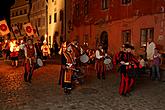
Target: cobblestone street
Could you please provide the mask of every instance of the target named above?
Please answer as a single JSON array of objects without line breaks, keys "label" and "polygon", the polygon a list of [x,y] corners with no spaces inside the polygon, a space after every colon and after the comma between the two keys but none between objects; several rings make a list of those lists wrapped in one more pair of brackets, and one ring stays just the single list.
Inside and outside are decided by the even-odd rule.
[{"label": "cobblestone street", "polygon": [[103,80],[97,80],[94,73],[93,66],[89,67],[89,71],[86,79],[85,84],[74,89],[70,95],[63,94],[63,89],[58,85],[57,85],[60,68],[60,65],[56,64],[48,64],[45,66],[36,70],[35,71],[33,77],[32,84],[26,83],[23,80],[23,67],[16,68],[12,68],[10,65],[6,64],[1,60],[0,63],[0,110],[73,110],[71,109],[78,110],[156,110],[165,110],[165,82],[151,81],[146,77],[143,77],[137,81],[135,90],[133,91],[131,96],[127,97],[123,97],[118,94],[119,78],[118,79],[114,73],[108,73],[106,80],[102,81]]}]

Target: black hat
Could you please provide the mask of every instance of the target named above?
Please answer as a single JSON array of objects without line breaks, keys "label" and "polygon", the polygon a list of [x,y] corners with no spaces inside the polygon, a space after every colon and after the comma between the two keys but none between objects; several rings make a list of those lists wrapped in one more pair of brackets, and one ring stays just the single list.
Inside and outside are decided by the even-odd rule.
[{"label": "black hat", "polygon": [[126,48],[130,48],[132,47],[128,44],[124,44],[124,47]]}]

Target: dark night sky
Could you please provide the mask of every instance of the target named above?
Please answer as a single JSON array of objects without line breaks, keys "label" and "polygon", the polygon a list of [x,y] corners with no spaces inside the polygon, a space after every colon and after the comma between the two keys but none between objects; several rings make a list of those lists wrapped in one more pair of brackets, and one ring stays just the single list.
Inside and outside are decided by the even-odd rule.
[{"label": "dark night sky", "polygon": [[5,19],[9,19],[10,15],[10,7],[14,4],[15,0],[0,0],[0,19],[7,18]]}]

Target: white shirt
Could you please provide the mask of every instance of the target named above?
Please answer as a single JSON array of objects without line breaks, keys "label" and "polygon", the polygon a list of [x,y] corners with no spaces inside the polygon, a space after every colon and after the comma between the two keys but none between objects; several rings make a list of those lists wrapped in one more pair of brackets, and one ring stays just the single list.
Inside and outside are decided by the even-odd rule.
[{"label": "white shirt", "polygon": [[48,45],[43,45],[42,44],[41,49],[43,53],[47,53],[50,54],[50,50]]},{"label": "white shirt", "polygon": [[148,41],[147,44],[147,51],[146,49],[147,57],[148,60],[153,60],[154,50],[156,47],[155,43],[153,42],[149,43]]},{"label": "white shirt", "polygon": [[[96,58],[98,59],[100,59],[104,56],[101,56],[99,50],[96,50]],[[101,51],[103,52],[103,48]]]},{"label": "white shirt", "polygon": [[144,60],[145,59],[141,59],[140,62],[140,66],[141,64],[143,68],[144,66],[145,68],[146,64]]},{"label": "white shirt", "polygon": [[19,46],[22,51],[25,47],[25,44],[20,44]]}]

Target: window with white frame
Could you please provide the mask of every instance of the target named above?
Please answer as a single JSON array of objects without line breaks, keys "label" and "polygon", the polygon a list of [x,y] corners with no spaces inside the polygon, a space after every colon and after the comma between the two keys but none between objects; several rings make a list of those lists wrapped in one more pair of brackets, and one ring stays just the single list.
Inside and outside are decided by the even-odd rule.
[{"label": "window with white frame", "polygon": [[108,9],[108,8],[109,4],[108,6],[109,0],[101,0],[102,10]]},{"label": "window with white frame", "polygon": [[143,28],[145,29],[141,29],[140,34],[140,45],[142,46],[146,46],[147,40],[149,38],[154,39],[154,28]]},{"label": "window with white frame", "polygon": [[131,30],[126,30],[122,31],[122,40],[123,44],[131,44]]}]

